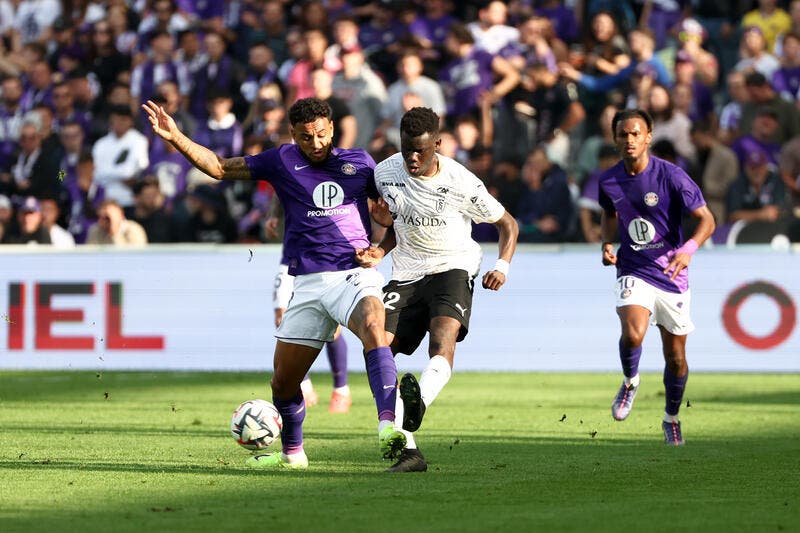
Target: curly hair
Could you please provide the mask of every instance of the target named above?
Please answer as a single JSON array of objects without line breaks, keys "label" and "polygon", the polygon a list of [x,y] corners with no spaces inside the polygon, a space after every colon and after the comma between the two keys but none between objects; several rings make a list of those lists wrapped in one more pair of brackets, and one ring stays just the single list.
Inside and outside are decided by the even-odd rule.
[{"label": "curly hair", "polygon": [[312,123],[319,118],[323,118],[332,119],[332,110],[328,103],[316,98],[310,97],[296,101],[291,107],[289,111],[289,119],[292,126],[302,124]]},{"label": "curly hair", "polygon": [[648,132],[652,132],[653,126],[653,120],[649,113],[641,109],[625,109],[616,112],[612,120],[612,132],[616,132],[617,125],[624,120],[639,118],[643,120],[646,124]]},{"label": "curly hair", "polygon": [[405,113],[401,119],[400,128],[401,134],[411,137],[417,137],[426,133],[433,135],[438,135],[440,118],[431,108],[415,107]]}]

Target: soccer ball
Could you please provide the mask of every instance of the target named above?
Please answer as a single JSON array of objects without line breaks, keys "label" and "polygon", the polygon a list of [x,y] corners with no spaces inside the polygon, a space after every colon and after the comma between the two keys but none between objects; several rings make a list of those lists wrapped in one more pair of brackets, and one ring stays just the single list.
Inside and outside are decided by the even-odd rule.
[{"label": "soccer ball", "polygon": [[231,422],[231,432],[233,437],[240,445],[249,450],[258,450],[268,447],[279,437],[282,426],[281,416],[276,407],[270,402],[259,399],[247,400],[239,405],[233,414]]}]

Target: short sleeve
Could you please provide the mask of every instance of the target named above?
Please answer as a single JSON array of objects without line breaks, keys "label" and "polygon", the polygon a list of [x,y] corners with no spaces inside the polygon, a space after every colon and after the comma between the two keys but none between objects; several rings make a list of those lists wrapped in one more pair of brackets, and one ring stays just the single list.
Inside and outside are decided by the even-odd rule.
[{"label": "short sleeve", "polygon": [[674,170],[676,177],[673,183],[676,185],[682,201],[685,212],[691,212],[707,204],[706,203],[699,187],[682,169],[677,168]]},{"label": "short sleeve", "polygon": [[248,155],[244,156],[245,162],[250,171],[252,179],[258,179],[273,182],[274,178],[279,175],[281,165],[281,161],[278,148],[273,148],[255,155]]},{"label": "short sleeve", "polygon": [[469,185],[466,187],[467,193],[465,200],[465,207],[464,211],[475,223],[482,223],[484,222],[493,223],[499,220],[505,212],[505,209],[499,201],[490,194],[480,179],[473,174],[467,171],[466,176]]},{"label": "short sleeve", "polygon": [[606,193],[600,184],[598,187],[598,201],[601,207],[607,214],[612,215],[617,212],[611,199]]}]

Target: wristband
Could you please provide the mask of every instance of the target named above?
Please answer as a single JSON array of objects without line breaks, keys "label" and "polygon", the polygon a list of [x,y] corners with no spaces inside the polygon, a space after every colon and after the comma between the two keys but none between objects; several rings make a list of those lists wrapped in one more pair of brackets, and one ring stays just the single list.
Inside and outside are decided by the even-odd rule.
[{"label": "wristband", "polygon": [[699,247],[698,243],[693,239],[689,239],[680,247],[676,250],[675,255],[683,253],[691,255],[696,252]]},{"label": "wristband", "polygon": [[510,265],[508,261],[502,259],[498,259],[495,264],[493,270],[497,271],[501,273],[505,276],[508,276]]}]

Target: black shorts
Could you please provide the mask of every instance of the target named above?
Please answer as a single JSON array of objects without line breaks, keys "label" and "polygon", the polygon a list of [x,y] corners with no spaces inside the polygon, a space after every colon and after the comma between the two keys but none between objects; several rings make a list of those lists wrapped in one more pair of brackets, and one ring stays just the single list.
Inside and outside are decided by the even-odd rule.
[{"label": "black shorts", "polygon": [[466,271],[457,269],[426,276],[413,282],[392,280],[383,288],[383,299],[386,312],[386,330],[395,335],[395,344],[399,353],[412,354],[429,330],[430,320],[434,317],[444,316],[454,318],[462,324],[456,341],[462,341],[467,335],[471,311],[474,282]]}]

